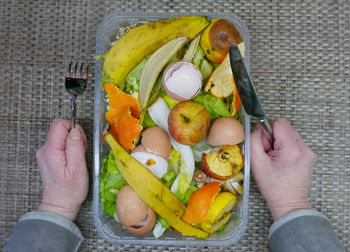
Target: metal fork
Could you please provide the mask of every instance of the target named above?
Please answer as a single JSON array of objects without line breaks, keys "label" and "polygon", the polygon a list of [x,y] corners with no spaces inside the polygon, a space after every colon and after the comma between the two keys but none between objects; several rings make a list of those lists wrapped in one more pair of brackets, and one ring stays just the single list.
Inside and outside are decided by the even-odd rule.
[{"label": "metal fork", "polygon": [[78,96],[84,93],[85,90],[87,85],[88,79],[88,73],[89,67],[86,63],[86,68],[84,68],[85,64],[83,63],[77,63],[73,64],[71,61],[66,72],[65,83],[65,87],[68,93],[72,95],[72,110],[70,118],[70,130],[75,127],[76,111],[76,101]]}]

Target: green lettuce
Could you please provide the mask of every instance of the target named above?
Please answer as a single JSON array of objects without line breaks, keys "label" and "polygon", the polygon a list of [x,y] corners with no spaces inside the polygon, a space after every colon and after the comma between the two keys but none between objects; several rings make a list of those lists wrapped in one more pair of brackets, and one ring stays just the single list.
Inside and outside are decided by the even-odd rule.
[{"label": "green lettuce", "polygon": [[144,59],[135,67],[135,68],[131,70],[129,74],[127,76],[123,84],[123,91],[128,92],[126,93],[137,92],[139,91],[139,86],[141,74],[148,57]]},{"label": "green lettuce", "polygon": [[165,94],[163,97],[162,94],[161,95],[163,99],[170,108],[171,109],[177,104],[181,102],[177,100],[176,100]]},{"label": "green lettuce", "polygon": [[153,126],[157,126],[155,122],[153,121],[148,112],[147,110],[143,119],[142,125],[143,129],[144,130],[148,128]]},{"label": "green lettuce", "polygon": [[102,168],[99,176],[100,180],[100,194],[102,209],[104,211],[111,216],[113,216],[116,210],[115,202],[116,200],[116,196],[120,189],[126,184],[127,184],[121,173],[116,165],[114,157],[112,151],[103,161]]},{"label": "green lettuce", "polygon": [[199,94],[192,100],[202,105],[206,108],[210,115],[211,121],[215,120],[221,117],[227,117],[231,116],[231,114],[228,109],[227,106],[223,100],[223,99],[213,97],[213,96],[207,93],[205,94]]},{"label": "green lettuce", "polygon": [[184,193],[181,193],[179,189],[175,194],[185,205],[187,205],[189,201],[190,195],[195,191],[199,189],[195,186],[191,184],[190,185]]},{"label": "green lettuce", "polygon": [[171,156],[168,160],[168,169],[173,170],[175,173],[176,176],[178,174],[180,170],[181,160],[179,152],[177,152],[173,147],[171,150]]},{"label": "green lettuce", "polygon": [[198,46],[196,50],[195,54],[193,58],[192,63],[197,66],[200,71],[201,72],[203,81],[204,81],[209,78],[214,68],[213,67],[209,62],[209,61],[206,60],[204,52],[200,46]]},{"label": "green lettuce", "polygon": [[102,70],[101,73],[101,86],[102,88],[104,84],[110,82],[114,83],[114,82],[109,75]]}]

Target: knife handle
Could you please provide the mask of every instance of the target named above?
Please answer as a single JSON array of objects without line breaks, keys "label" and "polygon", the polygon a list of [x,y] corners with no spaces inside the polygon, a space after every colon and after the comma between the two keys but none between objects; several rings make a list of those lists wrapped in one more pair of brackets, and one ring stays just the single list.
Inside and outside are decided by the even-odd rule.
[{"label": "knife handle", "polygon": [[265,132],[267,137],[268,137],[268,140],[273,150],[274,143],[274,140],[273,133],[272,129],[268,121],[264,118],[260,120],[260,122]]}]

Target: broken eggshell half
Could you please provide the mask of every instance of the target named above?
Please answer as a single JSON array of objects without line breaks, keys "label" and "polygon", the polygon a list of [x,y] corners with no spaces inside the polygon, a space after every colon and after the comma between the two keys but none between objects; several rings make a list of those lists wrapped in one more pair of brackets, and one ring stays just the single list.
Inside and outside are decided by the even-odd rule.
[{"label": "broken eggshell half", "polygon": [[143,145],[138,145],[131,154],[132,158],[133,157],[144,166],[149,170],[158,178],[162,178],[167,171],[168,166],[168,162],[163,158],[159,156],[149,152],[148,151]]},{"label": "broken eggshell half", "polygon": [[156,221],[156,213],[143,201],[139,197],[129,185],[125,185],[119,192],[116,201],[116,210],[118,218],[121,223],[125,229],[137,235],[145,234],[150,231],[153,227]]},{"label": "broken eggshell half", "polygon": [[182,61],[178,61],[168,66],[164,72],[162,78],[162,84],[164,89],[169,96],[174,99],[180,101],[185,101],[189,100],[193,98],[198,94],[201,89],[202,85],[202,76],[198,68],[193,64],[189,62]]}]

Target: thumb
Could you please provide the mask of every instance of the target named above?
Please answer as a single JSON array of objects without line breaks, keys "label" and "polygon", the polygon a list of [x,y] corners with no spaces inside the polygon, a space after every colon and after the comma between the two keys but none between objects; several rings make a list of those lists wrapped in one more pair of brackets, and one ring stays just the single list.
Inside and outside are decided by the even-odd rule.
[{"label": "thumb", "polygon": [[264,135],[262,127],[258,125],[251,134],[250,145],[251,143],[250,149],[251,147],[251,164],[252,172],[258,172],[259,168],[264,169],[265,165],[269,162],[269,158],[266,152],[266,148],[264,145]]},{"label": "thumb", "polygon": [[82,135],[79,129],[75,128],[73,128],[70,132],[67,139],[66,144],[66,150],[67,168],[70,169],[78,169],[82,167],[85,167],[85,149],[84,140]]}]

